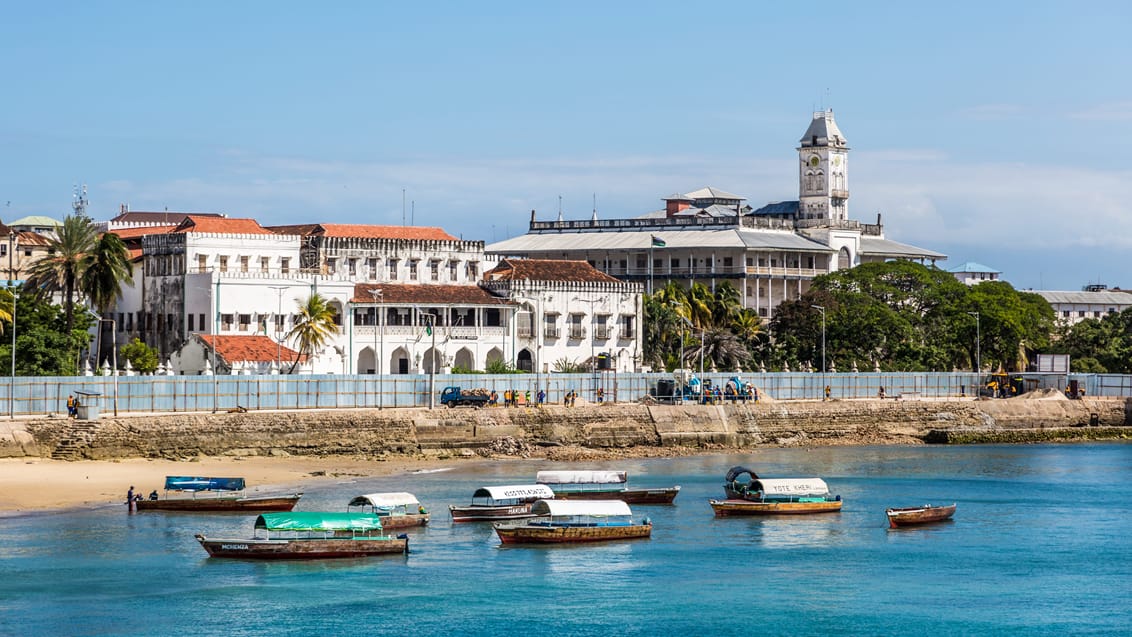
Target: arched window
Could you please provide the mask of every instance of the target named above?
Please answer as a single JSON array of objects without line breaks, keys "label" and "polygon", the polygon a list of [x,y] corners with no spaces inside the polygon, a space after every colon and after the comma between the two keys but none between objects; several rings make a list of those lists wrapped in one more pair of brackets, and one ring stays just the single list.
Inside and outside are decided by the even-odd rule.
[{"label": "arched window", "polygon": [[851,257],[848,248],[843,247],[839,250],[838,257],[838,269],[841,270],[848,269],[852,266]]}]

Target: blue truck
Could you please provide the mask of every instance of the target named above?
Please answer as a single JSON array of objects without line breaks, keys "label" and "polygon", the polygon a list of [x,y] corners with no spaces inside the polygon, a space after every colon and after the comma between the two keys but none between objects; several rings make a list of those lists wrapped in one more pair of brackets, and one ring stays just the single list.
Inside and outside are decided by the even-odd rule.
[{"label": "blue truck", "polygon": [[490,399],[490,391],[481,388],[465,390],[457,386],[448,386],[443,389],[440,394],[440,403],[450,408],[454,408],[461,405],[479,408],[487,405]]}]

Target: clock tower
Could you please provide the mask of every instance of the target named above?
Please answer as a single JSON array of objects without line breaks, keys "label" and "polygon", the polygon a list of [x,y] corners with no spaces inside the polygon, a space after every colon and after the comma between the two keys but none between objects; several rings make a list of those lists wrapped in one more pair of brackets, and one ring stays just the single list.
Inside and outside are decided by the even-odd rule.
[{"label": "clock tower", "polygon": [[797,149],[799,154],[799,199],[798,220],[844,221],[848,219],[847,201],[849,197],[847,177],[847,157],[849,148],[835,122],[832,110],[816,112]]}]

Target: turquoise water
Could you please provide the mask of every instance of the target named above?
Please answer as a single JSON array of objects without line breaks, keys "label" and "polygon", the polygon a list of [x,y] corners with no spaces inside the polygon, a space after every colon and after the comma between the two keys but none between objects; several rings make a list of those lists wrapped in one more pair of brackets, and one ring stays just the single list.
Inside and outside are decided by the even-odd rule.
[{"label": "turquoise water", "polygon": [[[885,447],[760,450],[750,454],[601,462],[570,467],[542,462],[455,463],[453,471],[308,485],[300,510],[341,510],[354,494],[408,489],[435,514],[431,526],[410,532],[412,554],[359,560],[271,563],[208,559],[192,534],[246,536],[252,532],[250,515],[125,514],[125,506],[0,520],[0,635],[498,635],[875,635],[1132,634],[1132,444],[1048,446]],[[654,521],[653,539],[600,545],[502,548],[488,524],[450,524],[446,504],[467,502],[477,485],[530,482],[537,470],[551,468],[628,469],[633,486],[683,485],[675,507],[634,507]],[[714,518],[706,500],[722,496],[722,476],[732,464],[746,465],[765,477],[822,477],[845,501],[843,513],[792,518]],[[887,530],[884,508],[955,501],[960,506],[953,522],[915,529]]]}]

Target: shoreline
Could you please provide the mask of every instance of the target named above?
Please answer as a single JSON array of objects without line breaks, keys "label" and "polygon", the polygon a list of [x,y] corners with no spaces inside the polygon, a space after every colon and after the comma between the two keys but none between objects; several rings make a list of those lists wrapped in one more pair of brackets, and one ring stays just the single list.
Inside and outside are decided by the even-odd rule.
[{"label": "shoreline", "polygon": [[144,496],[154,489],[161,491],[166,475],[204,475],[245,477],[249,485],[248,493],[302,490],[304,486],[347,476],[386,476],[411,470],[437,468],[443,461],[403,458],[382,461],[341,458],[285,457],[208,457],[187,461],[140,459],[63,461],[41,458],[0,458],[0,483],[6,486],[0,493],[0,518],[17,517],[124,505],[126,492],[132,484]]}]

